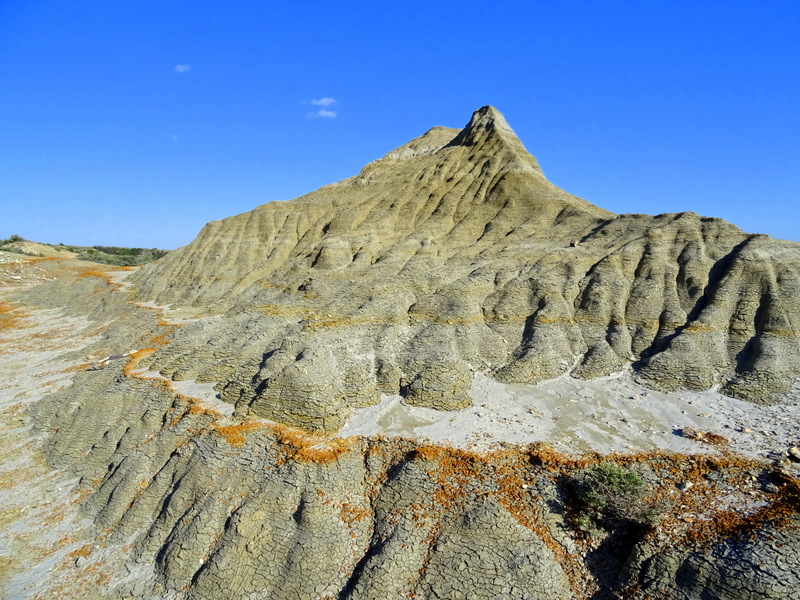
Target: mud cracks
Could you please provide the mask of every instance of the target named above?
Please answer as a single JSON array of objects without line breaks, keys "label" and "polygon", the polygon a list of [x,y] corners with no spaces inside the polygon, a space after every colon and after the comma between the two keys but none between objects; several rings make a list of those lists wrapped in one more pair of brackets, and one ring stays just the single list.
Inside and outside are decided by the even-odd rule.
[{"label": "mud cracks", "polygon": [[[710,455],[645,454],[565,456],[545,445],[507,446],[480,453],[401,438],[365,437],[340,438],[259,420],[239,420],[213,409],[201,399],[176,393],[172,384],[138,368],[148,349],[168,343],[176,328],[154,310],[131,307],[124,291],[101,278],[65,276],[68,290],[75,280],[97,292],[81,308],[107,324],[65,316],[50,357],[43,346],[32,347],[44,370],[59,366],[52,380],[19,367],[14,382],[49,381],[60,387],[74,377],[71,387],[47,389],[21,382],[2,412],[6,421],[34,419],[36,435],[17,427],[18,455],[35,456],[39,446],[55,472],[41,463],[21,462],[4,489],[38,496],[41,508],[26,520],[10,515],[13,535],[58,531],[51,556],[39,554],[33,542],[16,546],[16,560],[25,557],[36,566],[37,583],[20,575],[21,563],[5,583],[21,597],[57,593],[63,596],[198,598],[298,597],[303,598],[598,598],[697,597],[701,594],[731,598],[792,597],[798,587],[798,482],[792,476],[767,463],[717,452]],[[577,526],[578,508],[572,495],[571,477],[583,467],[610,460],[641,476],[662,512],[650,528],[617,527],[586,532]],[[40,312],[28,307],[3,344],[30,344],[26,336],[44,332],[34,328],[19,329]],[[725,581],[729,575],[738,581],[735,591]],[[53,360],[71,351],[61,364]],[[29,289],[27,303],[37,295]]]}]

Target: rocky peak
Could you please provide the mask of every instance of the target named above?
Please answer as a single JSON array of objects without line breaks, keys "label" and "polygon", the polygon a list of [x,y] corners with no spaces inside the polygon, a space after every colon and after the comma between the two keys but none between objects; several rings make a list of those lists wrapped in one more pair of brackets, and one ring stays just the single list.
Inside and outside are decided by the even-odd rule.
[{"label": "rocky peak", "polygon": [[457,145],[470,146],[475,145],[489,137],[494,136],[509,136],[519,142],[515,134],[501,113],[491,106],[487,105],[475,111],[466,127],[452,140],[451,145]]},{"label": "rocky peak", "polygon": [[[800,373],[798,341],[800,306],[799,245],[755,238],[724,222],[695,215],[614,215],[550,184],[498,110],[487,106],[476,111],[462,130],[435,128],[365,167],[359,175],[285,203],[272,203],[206,226],[195,241],[136,274],[139,300],[196,307],[228,317],[201,325],[185,325],[170,347],[151,356],[149,366],[180,380],[201,376],[219,382],[221,397],[243,415],[249,413],[312,429],[338,429],[353,409],[378,402],[381,394],[402,394],[406,403],[451,411],[470,405],[469,389],[477,372],[504,382],[530,384],[566,373],[583,378],[607,376],[630,368],[654,387],[703,390],[720,383],[724,392],[742,398],[770,401],[787,393]],[[247,356],[236,364],[224,359],[225,353]]]},{"label": "rocky peak", "polygon": [[364,175],[370,175],[365,181],[370,182],[374,180],[376,168],[385,171],[386,165],[385,160],[406,159],[429,155],[438,164],[437,169],[441,170],[443,162],[450,165],[449,169],[459,171],[470,168],[470,164],[492,162],[505,170],[519,170],[535,173],[541,181],[545,178],[535,158],[528,152],[500,112],[492,106],[484,106],[474,112],[468,123],[462,130],[438,126],[432,128],[424,134],[393,150],[380,159],[368,164],[357,179],[361,183],[365,182]]},{"label": "rocky peak", "polygon": [[489,158],[502,158],[506,168],[534,171],[544,177],[536,160],[525,148],[504,117],[496,108],[487,105],[475,111],[469,122],[452,140],[448,145],[452,147],[459,146],[473,149]]}]

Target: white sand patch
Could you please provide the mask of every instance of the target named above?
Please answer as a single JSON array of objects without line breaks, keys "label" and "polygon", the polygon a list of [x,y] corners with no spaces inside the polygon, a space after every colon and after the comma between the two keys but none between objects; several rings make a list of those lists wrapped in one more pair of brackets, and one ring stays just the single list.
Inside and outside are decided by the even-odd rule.
[{"label": "white sand patch", "polygon": [[132,274],[138,270],[138,267],[130,268],[131,269],[110,271],[106,274],[111,282],[120,286],[118,291],[128,291],[132,284],[127,280]]},{"label": "white sand patch", "polygon": [[218,393],[213,389],[217,382],[200,383],[195,380],[186,380],[178,381],[170,380],[161,375],[159,371],[150,371],[146,369],[136,369],[131,372],[134,376],[145,379],[158,379],[166,382],[172,391],[187,397],[197,400],[199,405],[206,410],[217,412],[223,416],[231,416],[234,412],[234,406],[221,400]]},{"label": "white sand patch", "polygon": [[628,372],[613,376],[586,381],[564,376],[535,385],[506,385],[479,374],[470,389],[473,405],[463,410],[448,412],[409,406],[398,396],[384,396],[379,404],[355,411],[338,435],[381,435],[428,439],[432,442],[476,450],[486,450],[504,442],[524,444],[540,441],[548,443],[561,452],[575,454],[594,451],[599,453],[666,451],[685,453],[709,453],[717,451],[713,446],[681,436],[681,431],[688,427],[721,435],[729,440],[728,449],[744,455],[763,458],[772,450],[782,451],[800,439],[800,407],[791,405],[761,406],[727,397],[715,391],[667,393],[653,391],[633,381]]},{"label": "white sand patch", "polygon": [[152,309],[160,311],[162,315],[162,319],[167,323],[173,325],[180,325],[189,322],[193,322],[202,320],[217,319],[222,319],[221,315],[206,316],[202,315],[198,316],[195,310],[184,308],[173,309],[172,304],[164,305],[159,305],[152,301],[145,302],[133,302],[134,305],[144,308]]}]

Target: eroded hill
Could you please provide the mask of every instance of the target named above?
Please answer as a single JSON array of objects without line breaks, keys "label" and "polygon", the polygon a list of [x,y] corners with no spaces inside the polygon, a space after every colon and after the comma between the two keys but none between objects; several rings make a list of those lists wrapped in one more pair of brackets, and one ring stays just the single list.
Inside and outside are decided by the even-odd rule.
[{"label": "eroded hill", "polygon": [[378,402],[380,394],[402,394],[407,403],[446,410],[464,408],[476,372],[507,382],[531,384],[567,372],[582,378],[604,376],[632,365],[639,377],[661,390],[706,389],[719,384],[728,395],[768,403],[789,392],[800,370],[800,244],[745,233],[723,220],[688,213],[656,215],[614,215],[551,185],[497,110],[480,108],[463,130],[436,128],[365,167],[358,175],[289,202],[274,202],[237,216],[208,224],[195,241],[135,275],[138,299],[187,307],[221,318],[182,328],[170,346],[152,356],[153,367],[176,378],[218,381],[222,397],[244,415],[251,413],[308,428],[338,429],[353,409]]},{"label": "eroded hill", "polygon": [[[796,397],[798,244],[745,234],[731,224],[694,215],[613,215],[551,185],[497,112],[484,107],[463,130],[436,128],[366,167],[359,175],[287,203],[274,203],[207,226],[194,243],[138,270],[63,260],[0,255],[0,590],[9,597],[217,599],[278,598],[368,600],[379,598],[593,600],[800,598],[800,411]],[[455,443],[424,439],[430,430],[414,411],[436,416],[454,434],[467,422],[478,436]],[[376,410],[387,401],[404,415],[401,426]],[[617,374],[628,371],[665,392],[651,392]],[[703,390],[716,384],[744,401]],[[491,402],[505,382],[509,401]]]}]

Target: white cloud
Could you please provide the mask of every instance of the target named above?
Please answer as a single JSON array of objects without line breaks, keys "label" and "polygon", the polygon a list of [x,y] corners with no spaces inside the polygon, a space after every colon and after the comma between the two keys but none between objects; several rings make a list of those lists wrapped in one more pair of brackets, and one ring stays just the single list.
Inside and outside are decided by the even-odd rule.
[{"label": "white cloud", "polygon": [[335,118],[337,115],[336,111],[324,110],[321,110],[314,112],[306,114],[308,118]]},{"label": "white cloud", "polygon": [[319,99],[312,99],[310,103],[317,106],[328,107],[333,105],[337,103],[336,99],[329,97],[324,97]]},{"label": "white cloud", "polygon": [[174,71],[178,73],[183,73],[187,72],[191,70],[191,65],[189,65],[179,64],[174,67]]}]

